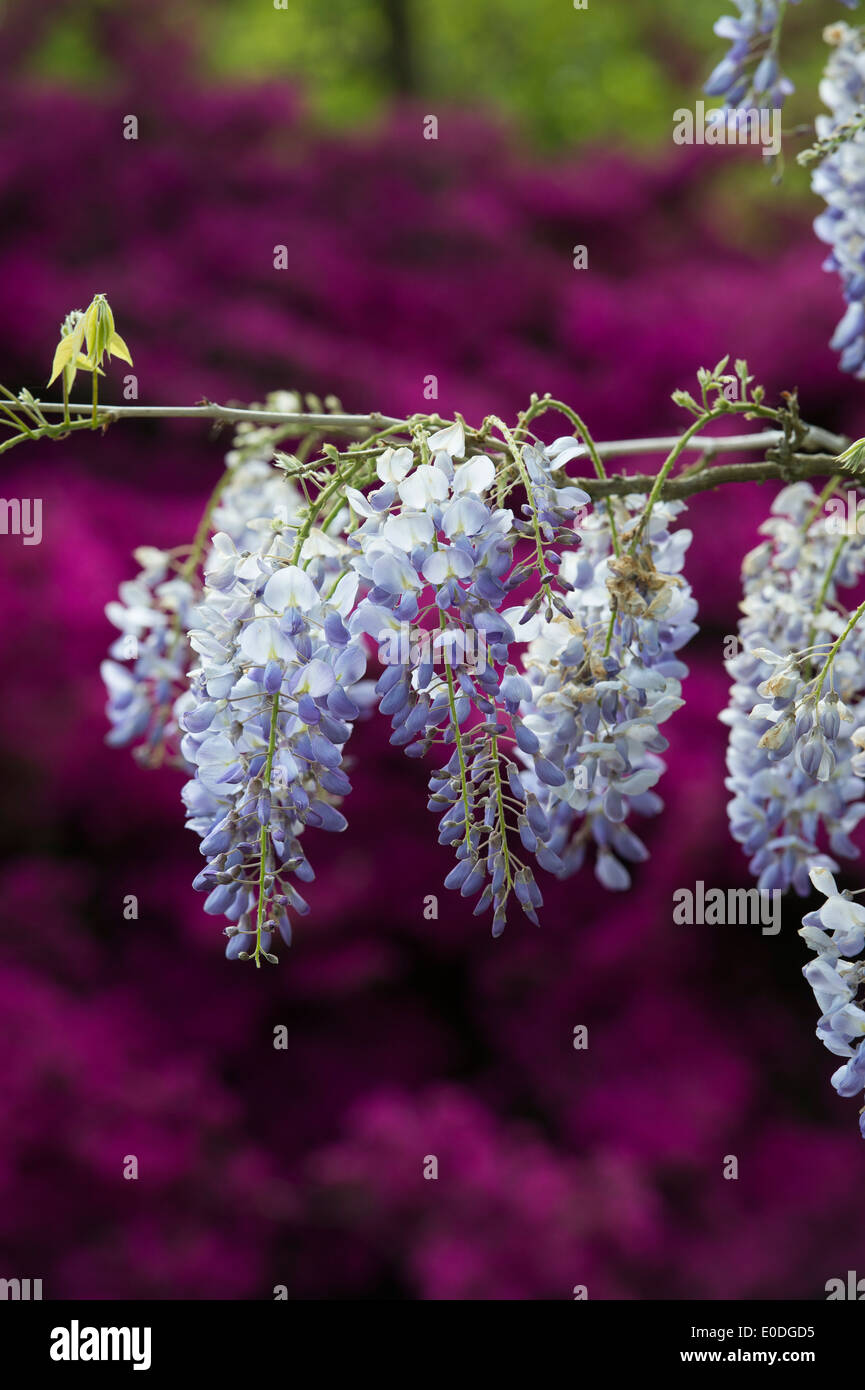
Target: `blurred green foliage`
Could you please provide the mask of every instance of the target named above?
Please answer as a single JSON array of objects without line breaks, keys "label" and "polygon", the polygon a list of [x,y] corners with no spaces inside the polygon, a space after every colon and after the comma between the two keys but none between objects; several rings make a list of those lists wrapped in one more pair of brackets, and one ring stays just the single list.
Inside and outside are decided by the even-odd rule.
[{"label": "blurred green foliage", "polygon": [[[313,112],[328,125],[358,127],[382,114],[394,96],[409,93],[434,114],[454,104],[502,113],[538,146],[563,150],[591,140],[645,145],[669,139],[673,110],[698,98],[702,81],[727,47],[711,30],[720,13],[735,10],[729,0],[588,0],[586,10],[574,9],[574,0],[313,0],[286,0],[287,9],[275,9],[274,0],[185,0],[180,7],[170,7],[173,26],[185,28],[200,49],[203,68],[214,75],[250,80],[286,76],[302,88]],[[77,0],[52,19],[31,64],[42,77],[78,82],[108,75],[98,41],[99,16],[119,8],[119,0]],[[849,13],[835,0],[808,0],[787,12],[783,62],[799,89],[788,111],[792,121],[810,120],[818,106],[816,87],[823,59],[822,26]]]}]

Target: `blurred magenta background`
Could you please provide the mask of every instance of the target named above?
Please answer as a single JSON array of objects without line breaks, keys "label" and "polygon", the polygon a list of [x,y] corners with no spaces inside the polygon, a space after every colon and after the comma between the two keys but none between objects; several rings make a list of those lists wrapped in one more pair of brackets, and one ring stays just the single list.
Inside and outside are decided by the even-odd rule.
[{"label": "blurred magenta background", "polygon": [[[861,1264],[865,1217],[857,1201],[864,1154],[854,1108],[829,1088],[833,1061],[817,1042],[794,901],[776,938],[747,927],[674,927],[670,897],[678,886],[747,884],[745,861],[726,833],[723,638],[736,630],[739,564],[769,506],[772,488],[728,489],[694,502],[689,573],[701,605],[702,634],[690,649],[686,707],[671,721],[665,815],[645,828],[652,854],[628,896],[606,895],[588,871],[564,885],[545,877],[542,929],[515,918],[499,942],[441,882],[451,865],[425,808],[424,771],[387,745],[386,725],[359,729],[347,833],[319,840],[312,910],[275,971],[225,963],[220,929],[191,888],[199,848],[182,827],[179,773],[139,771],[127,751],[107,750],[98,665],[113,634],[102,609],[133,570],[132,548],[188,541],[229,444],[192,423],[134,423],[60,443],[23,446],[1,459],[3,496],[43,498],[43,545],[0,537],[2,845],[0,1275],[43,1278],[45,1298],[269,1299],[279,1284],[295,1299],[568,1299],[578,1283],[594,1298],[823,1298],[825,1281]],[[42,391],[61,317],[105,291],[133,352],[141,402],[249,401],[279,387],[338,393],[347,409],[403,414],[424,408],[423,378],[439,377],[438,411],[513,416],[534,389],[571,401],[601,439],[676,429],[669,393],[726,353],[746,357],[771,394],[798,386],[805,418],[835,429],[865,433],[862,387],[842,377],[826,344],[841,310],[807,217],[764,196],[754,237],[735,211],[736,154],[670,147],[639,157],[600,147],[541,160],[492,119],[452,111],[434,143],[422,140],[422,106],[399,103],[375,131],[324,134],[286,84],[202,84],[182,47],[148,46],[119,21],[105,39],[118,80],[94,97],[13,79],[0,85],[0,380]],[[0,56],[8,73],[25,39],[12,26]],[[126,113],[139,115],[139,141],[121,138]],[[112,369],[104,393],[119,402],[123,368]],[[439,921],[423,920],[423,897],[439,894]],[[273,270],[274,244],[288,244],[289,270]],[[139,921],[123,920],[124,895],[139,896]],[[589,270],[572,269],[573,245],[588,246]],[[439,1180],[422,1179],[426,1154],[439,1156]],[[725,1155],[739,1157],[739,1180],[723,1180]],[[139,1180],[122,1179],[127,1154],[139,1157]],[[590,1029],[587,1052],[571,1045],[578,1024]]]}]

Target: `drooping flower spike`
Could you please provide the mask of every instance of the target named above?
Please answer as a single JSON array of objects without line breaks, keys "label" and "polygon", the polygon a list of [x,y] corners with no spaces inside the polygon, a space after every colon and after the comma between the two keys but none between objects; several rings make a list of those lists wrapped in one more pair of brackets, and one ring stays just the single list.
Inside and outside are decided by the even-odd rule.
[{"label": "drooping flower spike", "polygon": [[[657,815],[663,804],[654,789],[665,768],[661,755],[668,745],[659,729],[681,705],[681,681],[688,672],[676,653],[696,634],[696,603],[681,573],[692,532],[669,529],[684,507],[682,502],[657,505],[645,541],[635,554],[615,557],[608,513],[596,511],[583,526],[583,548],[564,557],[562,571],[572,586],[572,618],[559,614],[537,624],[524,659],[531,693],[523,705],[524,726],[533,743],[523,744],[524,780],[536,803],[536,822],[543,818],[543,830],[536,831],[564,875],[578,871],[591,845],[595,848],[595,875],[604,886],[616,892],[630,887],[629,865],[646,859],[648,851],[628,823],[631,813]],[[624,498],[618,509],[623,536],[645,504],[643,498]]]},{"label": "drooping flower spike", "polygon": [[[724,15],[714,24],[714,32],[731,43],[728,52],[715,67],[704,85],[706,94],[722,101],[725,107],[742,110],[782,107],[787,96],[795,90],[793,84],[780,67],[780,37],[787,0],[735,0],[739,16]],[[858,0],[840,0],[849,10],[858,7]],[[795,5],[800,0],[789,0]]]},{"label": "drooping flower spike", "polygon": [[865,173],[865,129],[862,124],[865,107],[865,45],[862,31],[838,22],[823,33],[832,48],[819,94],[832,115],[817,114],[816,132],[827,151],[812,175],[812,188],[828,205],[813,223],[818,237],[830,247],[823,269],[838,274],[847,308],[836,328],[830,345],[840,353],[840,367],[860,379],[865,378],[865,273],[861,253],[865,211],[861,190]]},{"label": "drooping flower spike", "polygon": [[363,645],[351,639],[343,622],[354,601],[356,582],[350,574],[335,578],[331,556],[324,554],[305,571],[293,562],[296,532],[280,525],[255,551],[240,552],[226,533],[217,534],[205,572],[204,597],[195,612],[188,640],[199,658],[179,721],[185,732],[181,750],[195,773],[184,789],[188,825],[201,836],[206,863],[193,886],[208,893],[205,911],[230,918],[228,958],[277,959],[271,949],[274,933],[290,944],[292,914],[306,914],[307,905],[295,882],[308,883],[315,875],[299,838],[308,826],[337,832],[346,826],[338,804],[351,788],[343,766],[343,751],[363,702],[357,688],[367,664]]},{"label": "drooping flower spike", "polygon": [[[453,846],[458,863],[444,881],[466,897],[477,897],[476,914],[491,910],[494,936],[504,929],[508,898],[513,895],[533,922],[542,899],[531,868],[520,856],[527,849],[548,869],[560,870],[560,861],[529,828],[529,810],[542,830],[547,828],[533,797],[530,804],[513,750],[536,742],[523,730],[521,707],[532,691],[510,659],[525,611],[506,602],[535,566],[542,585],[537,600],[568,614],[565,596],[570,587],[559,574],[561,559],[551,546],[563,540],[574,548],[580,541],[573,524],[589,495],[561,480],[562,457],[532,445],[524,445],[510,462],[525,492],[524,521],[498,502],[504,483],[488,453],[466,454],[466,437],[460,422],[433,433],[417,432],[414,448],[386,449],[376,462],[376,487],[366,496],[351,488],[346,495],[358,521],[348,540],[354,552],[352,566],[366,593],[349,621],[349,630],[375,639],[385,669],[376,686],[380,711],[392,720],[391,742],[414,758],[442,748],[448,757],[429,780],[429,808],[439,816],[439,843]],[[534,539],[535,549],[528,561],[516,553],[521,540]]]},{"label": "drooping flower spike", "polygon": [[743,562],[743,615],[739,624],[740,651],[725,662],[733,681],[729,708],[721,717],[730,729],[727,759],[730,831],[751,858],[749,866],[761,889],[809,893],[809,872],[815,865],[837,871],[839,859],[859,854],[849,836],[865,815],[864,788],[851,763],[856,750],[851,738],[865,711],[865,629],[854,626],[824,672],[830,651],[850,620],[840,595],[865,572],[865,536],[840,534],[808,483],[787,486],[773,502],[771,518],[760,528],[766,538]]},{"label": "drooping flower spike", "polygon": [[[829,114],[818,113],[815,119],[816,141],[796,154],[801,166],[813,166],[812,189],[828,206],[814,221],[815,234],[831,248],[822,268],[839,275],[847,308],[836,328],[830,344],[840,355],[840,369],[865,379],[865,279],[861,255],[865,210],[862,193],[865,170],[865,66],[862,30],[839,20],[823,29],[823,39],[832,47],[818,93]],[[781,34],[787,0],[736,0],[739,15],[719,18],[714,32],[731,44],[704,84],[704,92],[722,103],[722,109],[707,116],[724,127],[723,136],[732,127],[741,142],[748,144],[763,127],[754,122],[762,111],[778,111],[795,88],[781,68]],[[839,0],[849,10],[857,9],[859,0]]]}]

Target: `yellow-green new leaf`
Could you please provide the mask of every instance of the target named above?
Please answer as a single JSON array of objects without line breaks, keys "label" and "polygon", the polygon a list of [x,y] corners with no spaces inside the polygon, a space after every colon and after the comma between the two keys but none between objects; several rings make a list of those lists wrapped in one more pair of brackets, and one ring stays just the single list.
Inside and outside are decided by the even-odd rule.
[{"label": "yellow-green new leaf", "polygon": [[83,334],[79,329],[61,339],[56,348],[52,365],[52,372],[48,383],[49,387],[60,374],[63,369],[69,365],[79,356]]},{"label": "yellow-green new leaf", "polygon": [[115,356],[125,361],[130,365],[134,365],[127,346],[122,338],[118,333],[114,332],[109,343],[108,348],[109,356]]}]

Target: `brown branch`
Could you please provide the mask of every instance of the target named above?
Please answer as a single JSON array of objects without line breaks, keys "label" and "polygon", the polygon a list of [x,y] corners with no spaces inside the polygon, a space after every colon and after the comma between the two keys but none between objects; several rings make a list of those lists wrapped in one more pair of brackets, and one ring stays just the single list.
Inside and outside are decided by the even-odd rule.
[{"label": "brown branch", "polygon": [[[728,464],[702,469],[696,473],[668,480],[664,485],[660,495],[663,500],[682,499],[730,483],[749,483],[776,480],[790,483],[816,476],[828,476],[842,472],[835,454],[795,454],[785,463],[766,460],[759,462]],[[574,481],[595,500],[613,496],[649,493],[655,481],[655,475],[619,475],[600,480],[592,478],[579,478]],[[850,475],[851,486],[855,485],[855,477]]]}]

